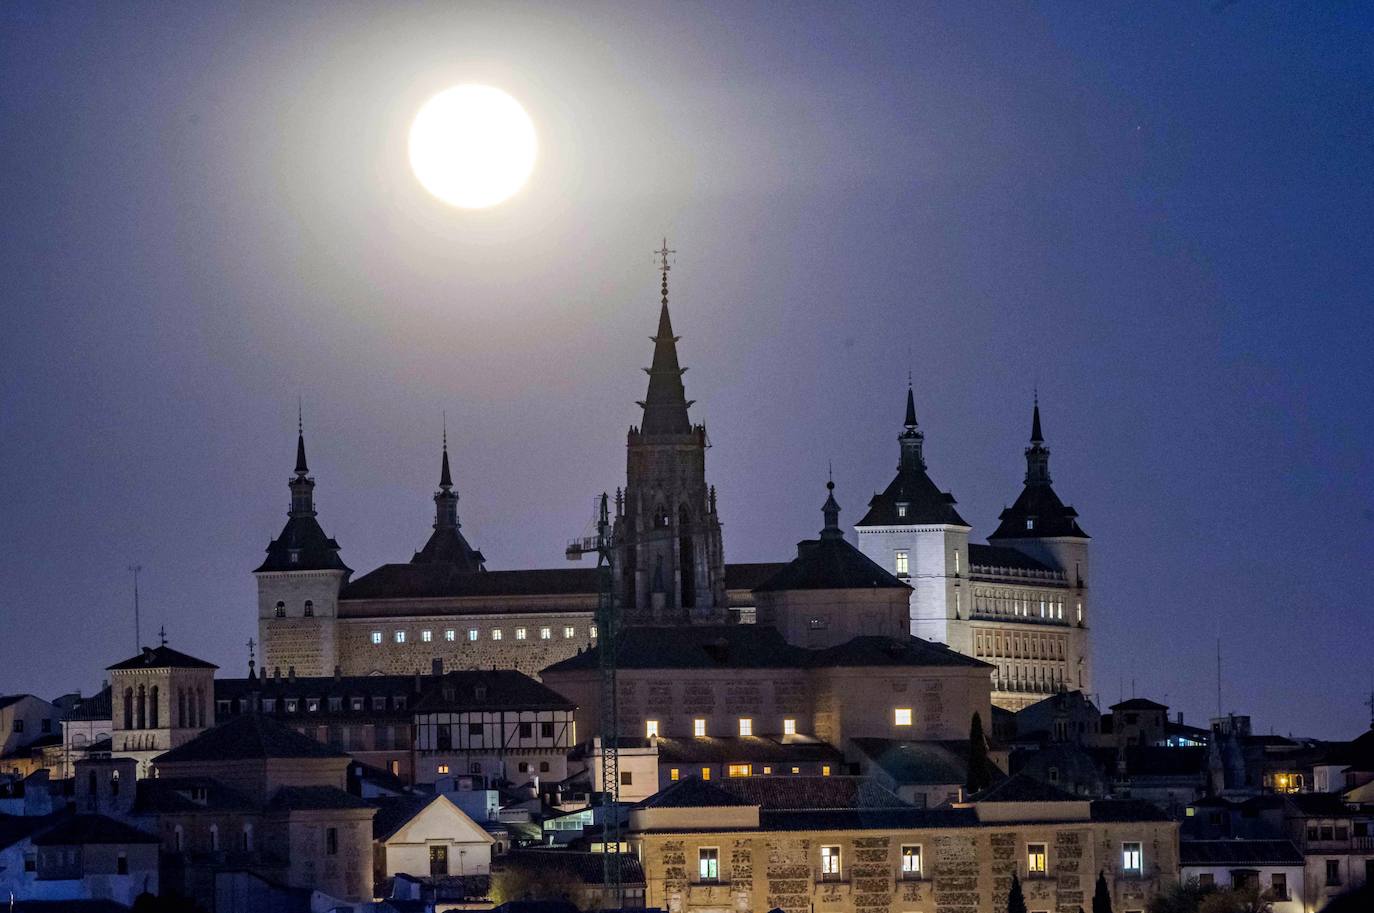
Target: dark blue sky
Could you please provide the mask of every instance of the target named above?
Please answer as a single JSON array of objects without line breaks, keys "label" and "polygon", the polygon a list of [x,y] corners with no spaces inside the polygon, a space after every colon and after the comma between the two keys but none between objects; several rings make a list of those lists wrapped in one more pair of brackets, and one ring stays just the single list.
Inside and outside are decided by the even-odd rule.
[{"label": "dark blue sky", "polygon": [[[980,538],[1019,489],[1032,388],[1039,384],[1057,489],[1094,537],[1094,647],[1103,702],[1137,690],[1201,720],[1215,709],[1214,639],[1225,642],[1225,704],[1263,729],[1350,737],[1366,726],[1374,656],[1367,577],[1374,554],[1374,308],[1374,15],[1362,4],[1176,4],[664,5],[6,4],[0,7],[0,613],[0,691],[88,689],[133,648],[128,563],[144,564],[145,641],[165,622],[172,644],[242,674],[255,621],[253,568],[284,519],[298,395],[302,396],[322,521],[357,571],[409,557],[430,529],[441,411],[447,410],[465,531],[496,568],[560,565],[563,540],[584,531],[596,493],[624,481],[623,436],[643,392],[658,286],[649,251],[665,233],[678,251],[672,303],[696,419],[708,422],[729,560],[781,560],[818,527],[827,460],[849,524],[892,475],[907,368],[913,372],[932,478],[952,492]],[[524,102],[541,134],[541,157],[530,186],[504,207],[468,214],[432,201],[409,175],[404,131],[424,98],[463,80],[497,84]]]}]

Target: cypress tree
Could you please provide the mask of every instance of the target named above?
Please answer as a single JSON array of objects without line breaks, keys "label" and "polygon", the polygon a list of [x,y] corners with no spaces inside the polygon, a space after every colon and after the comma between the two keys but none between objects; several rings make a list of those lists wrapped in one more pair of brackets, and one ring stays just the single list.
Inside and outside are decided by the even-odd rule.
[{"label": "cypress tree", "polygon": [[990,764],[988,759],[987,744],[984,734],[980,714],[976,711],[972,717],[969,738],[970,742],[966,789],[971,795],[991,785]]},{"label": "cypress tree", "polygon": [[1100,871],[1097,880],[1092,905],[1093,913],[1113,913],[1111,897],[1104,873]]},{"label": "cypress tree", "polygon": [[1027,907],[1020,881],[1017,875],[1013,872],[1013,878],[1007,902],[1007,913],[1027,913]]}]

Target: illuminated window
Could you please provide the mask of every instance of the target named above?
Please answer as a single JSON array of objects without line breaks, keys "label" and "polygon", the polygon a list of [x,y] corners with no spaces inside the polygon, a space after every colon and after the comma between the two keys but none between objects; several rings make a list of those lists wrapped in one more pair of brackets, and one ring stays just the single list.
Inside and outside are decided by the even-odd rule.
[{"label": "illuminated window", "polygon": [[429,643],[433,641],[433,635],[431,630],[426,629],[422,631],[421,636],[422,642]]},{"label": "illuminated window", "polygon": [[449,764],[438,764],[436,770],[438,774],[449,774]]},{"label": "illuminated window", "polygon": [[773,767],[765,765],[762,770],[764,775],[771,775],[773,772]]},{"label": "illuminated window", "polygon": [[479,630],[475,628],[468,629],[468,640],[474,642],[479,639]]},{"label": "illuminated window", "polygon": [[1192,806],[1188,806],[1185,811],[1186,817],[1194,817],[1196,814],[1196,808]]},{"label": "illuminated window", "polygon": [[800,773],[800,767],[796,766],[791,766],[791,773],[795,775]]},{"label": "illuminated window", "polygon": [[518,627],[515,631],[515,639],[519,641],[523,641],[527,639],[526,635],[528,631],[523,627]]},{"label": "illuminated window", "polygon": [[704,737],[706,734],[706,720],[703,718],[698,718],[693,720],[693,733],[695,737]]},{"label": "illuminated window", "polygon": [[821,872],[821,880],[832,881],[839,881],[841,876],[840,847],[836,846],[822,846],[820,850]]},{"label": "illuminated window", "polygon": [[739,736],[752,736],[752,719],[748,718],[739,718]]},{"label": "illuminated window", "polygon": [[575,628],[570,625],[564,627],[563,637],[568,638],[573,638],[575,635]]},{"label": "illuminated window", "polygon": [[711,769],[708,767],[701,767],[701,779],[704,781],[709,781],[711,778]]},{"label": "illuminated window", "polygon": [[588,630],[589,632],[589,637],[593,639],[597,638],[597,627],[594,625],[590,625]]},{"label": "illuminated window", "polygon": [[1142,873],[1143,863],[1142,844],[1138,842],[1124,842],[1122,853],[1122,866],[1125,874],[1138,876]]},{"label": "illuminated window", "polygon": [[370,636],[372,644],[379,645],[382,643],[383,637],[381,631],[373,631]]},{"label": "illuminated window", "polygon": [[904,503],[899,503],[897,506],[897,516],[904,519],[907,515],[908,505]]},{"label": "illuminated window", "polygon": [[903,550],[899,550],[895,552],[895,573],[899,576],[909,576],[909,561],[908,552]]},{"label": "illuminated window", "polygon": [[498,628],[492,630],[492,641],[499,641],[503,639],[503,634],[502,630]]},{"label": "illuminated window", "polygon": [[821,775],[825,777],[831,776],[831,766],[827,764],[822,766],[821,771]]},{"label": "illuminated window", "polygon": [[729,777],[749,777],[752,773],[752,769],[750,764],[730,764],[727,771]]},{"label": "illuminated window", "polygon": [[1077,622],[1081,624],[1083,620],[1083,611],[1082,604],[1081,600],[1076,603],[1076,618]]},{"label": "illuminated window", "polygon": [[453,629],[445,629],[445,640],[448,642],[454,642],[456,639],[456,631]]},{"label": "illuminated window", "polygon": [[783,720],[783,735],[796,735],[796,721],[792,718],[787,718]]},{"label": "illuminated window", "polygon": [[680,768],[671,768],[669,772],[670,780],[673,781],[678,781],[680,778]]},{"label": "illuminated window", "polygon": [[659,720],[646,720],[646,737],[651,738],[659,736]]},{"label": "illuminated window", "polygon": [[912,708],[896,708],[894,711],[894,722],[896,726],[912,726]]},{"label": "illuminated window", "polygon": [[1034,523],[1033,519],[1026,519],[1026,529],[1030,530],[1034,528]]},{"label": "illuminated window", "polygon": [[307,711],[312,713],[320,711],[320,703],[318,698],[309,698],[307,701]]},{"label": "illuminated window", "polygon": [[700,848],[699,853],[699,880],[703,882],[714,882],[719,880],[719,850],[715,848]]},{"label": "illuminated window", "polygon": [[961,572],[961,559],[959,550],[955,548],[954,555],[954,573],[958,576]]},{"label": "illuminated window", "polygon": [[283,618],[286,614],[284,602],[278,601],[274,608],[274,615],[278,618]]},{"label": "illuminated window", "polygon": [[1029,875],[1040,876],[1047,874],[1047,846],[1043,843],[1027,844],[1027,870]]},{"label": "illuminated window", "polygon": [[405,643],[406,639],[406,632],[401,630],[394,631],[394,641],[399,644]]},{"label": "illuminated window", "polygon": [[920,879],[922,872],[922,857],[920,845],[902,845],[901,850],[901,874],[904,879]]},{"label": "illuminated window", "polygon": [[540,630],[540,640],[547,640],[551,639],[551,627],[542,627]]}]

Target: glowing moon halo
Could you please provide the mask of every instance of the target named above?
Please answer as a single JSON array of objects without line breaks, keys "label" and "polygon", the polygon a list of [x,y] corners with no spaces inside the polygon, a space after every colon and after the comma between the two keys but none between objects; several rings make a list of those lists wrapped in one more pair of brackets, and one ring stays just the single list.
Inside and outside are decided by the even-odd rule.
[{"label": "glowing moon halo", "polygon": [[523,107],[507,93],[489,86],[465,84],[442,91],[425,102],[416,115],[409,132],[409,160],[416,178],[433,196],[453,206],[470,209],[488,208],[508,199],[524,185],[532,172],[537,152],[537,139],[533,124]]}]

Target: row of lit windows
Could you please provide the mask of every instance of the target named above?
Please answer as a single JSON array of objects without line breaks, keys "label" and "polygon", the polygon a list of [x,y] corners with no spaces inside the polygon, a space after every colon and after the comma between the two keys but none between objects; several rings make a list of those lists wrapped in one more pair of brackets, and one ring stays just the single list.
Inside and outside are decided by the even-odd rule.
[{"label": "row of lit windows", "polygon": [[[1043,877],[1049,875],[1048,845],[1044,843],[1027,843],[1027,874],[1034,877]],[[1140,876],[1143,872],[1143,852],[1142,843],[1136,841],[1122,842],[1122,873],[1127,876]]]},{"label": "row of lit windows", "polygon": [[[348,698],[341,697],[271,698],[262,698],[262,708],[264,713],[276,713],[279,701],[282,709],[287,713],[296,713],[303,709],[310,713],[319,713],[325,706],[331,714],[342,712],[347,705],[351,711],[361,712],[369,705],[369,699],[359,696]],[[370,710],[384,713],[388,708],[388,698],[384,696],[372,696],[370,700]],[[390,698],[391,710],[406,710],[407,698],[403,694]],[[229,701],[222,700],[217,702],[217,707],[220,713],[227,714],[231,709]]]},{"label": "row of lit windows", "polygon": [[[1062,597],[1048,598],[1042,595],[1037,598],[1027,593],[1013,593],[1009,594],[994,592],[988,594],[981,590],[976,590],[974,594],[974,610],[985,613],[1021,617],[1029,617],[1035,615],[1038,607],[1038,617],[1045,619],[1064,620],[1064,601]],[[1078,604],[1078,621],[1081,621],[1081,600]]]},{"label": "row of lit windows", "polygon": [[[727,776],[734,778],[751,777],[756,772],[752,764],[728,764],[727,769]],[[679,781],[682,775],[682,768],[672,767],[669,771],[669,780],[674,781]],[[704,765],[700,770],[700,776],[703,781],[710,781],[712,774],[712,768]],[[833,773],[831,764],[821,764],[820,769],[820,776],[830,777]],[[770,765],[761,765],[759,769],[762,775],[768,776],[774,774],[774,767]],[[797,775],[801,773],[801,768],[797,766],[789,766],[790,774]]]},{"label": "row of lit windows", "polygon": [[[909,576],[910,568],[909,552],[905,550],[894,550],[894,562],[895,574],[902,577]],[[953,554],[954,564],[953,572],[955,576],[960,576],[962,572],[960,549],[955,549]],[[899,503],[897,507],[899,517],[906,517],[906,505]]]},{"label": "row of lit windows", "polygon": [[[392,638],[397,645],[407,643],[409,639],[409,632],[402,629],[393,630]],[[430,643],[434,641],[436,632],[432,629],[421,629],[418,643]],[[517,626],[514,630],[514,640],[525,641],[529,640],[529,628]],[[458,629],[446,629],[441,632],[443,641],[455,643],[458,639]],[[539,639],[543,641],[552,640],[554,636],[552,627],[545,626],[538,629]],[[477,642],[482,638],[479,628],[469,628],[466,633],[467,642]],[[380,645],[386,640],[382,631],[375,630],[370,633],[371,644]],[[572,639],[577,635],[574,625],[563,626],[562,633],[563,639]],[[503,629],[495,628],[490,631],[490,639],[494,641],[502,641],[505,635]],[[597,636],[596,625],[588,627],[588,636],[594,640]]]},{"label": "row of lit windows", "polygon": [[1063,685],[1065,681],[1065,671],[1063,667],[1032,666],[997,663],[995,687],[1015,686],[1017,688],[1031,688],[1037,690],[1044,690]]},{"label": "row of lit windows", "polygon": [[1065,657],[1066,638],[1062,636],[1038,634],[1025,634],[996,631],[975,631],[975,656],[1008,656],[1016,658],[1052,659]]},{"label": "row of lit windows", "polygon": [[[894,708],[894,726],[905,727],[913,725],[913,708],[906,708]],[[742,717],[737,719],[737,735],[745,737],[754,735],[754,719],[749,717]],[[700,738],[708,735],[706,718],[693,718],[693,736]],[[656,719],[645,720],[646,737],[653,738],[661,735],[660,721]],[[796,718],[784,718],[782,722],[782,734],[785,736],[796,735]]]}]

